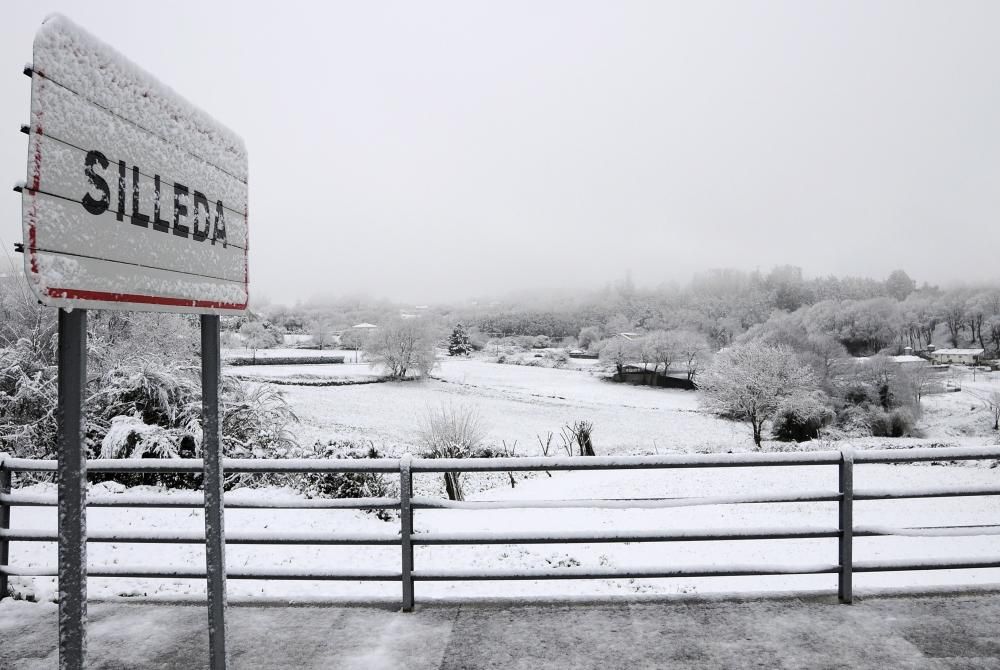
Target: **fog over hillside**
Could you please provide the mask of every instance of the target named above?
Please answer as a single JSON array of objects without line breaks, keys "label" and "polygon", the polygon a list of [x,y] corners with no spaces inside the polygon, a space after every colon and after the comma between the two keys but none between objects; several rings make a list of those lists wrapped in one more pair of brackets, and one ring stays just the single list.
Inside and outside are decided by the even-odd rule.
[{"label": "fog over hillside", "polygon": [[[201,3],[191,11],[157,13],[157,32],[171,38],[151,41],[141,6],[94,1],[81,13],[76,3],[58,0],[10,13],[0,27],[0,62],[9,82],[0,101],[0,182],[24,180],[24,137],[15,130],[27,120],[29,80],[17,74],[30,54],[30,39],[45,13],[63,11],[243,135],[250,163],[251,290],[281,302],[358,292],[418,303],[550,288],[598,289],[631,271],[637,287],[685,281],[694,273],[721,266],[750,271],[788,263],[804,267],[810,276],[855,275],[883,278],[898,267],[931,284],[998,279],[996,211],[1000,210],[1000,42],[996,38],[1000,7],[997,3],[610,3],[563,1],[544,3],[286,3],[278,13],[266,5]],[[18,199],[4,198],[0,237],[6,249],[20,237]]]}]

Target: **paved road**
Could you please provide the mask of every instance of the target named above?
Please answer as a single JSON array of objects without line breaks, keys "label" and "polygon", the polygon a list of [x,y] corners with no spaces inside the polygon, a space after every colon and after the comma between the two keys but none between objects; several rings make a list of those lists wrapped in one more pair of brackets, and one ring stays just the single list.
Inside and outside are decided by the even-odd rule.
[{"label": "paved road", "polygon": [[[990,594],[867,599],[845,607],[829,600],[697,601],[634,604],[426,607],[408,615],[376,608],[314,607],[232,607],[229,613],[232,668],[354,669],[404,668],[408,670],[483,668],[530,669],[753,668],[927,668],[1000,668],[1000,594]],[[91,604],[89,668],[205,668],[205,611],[195,605]],[[0,668],[56,668],[56,606],[8,601],[0,602]]]}]

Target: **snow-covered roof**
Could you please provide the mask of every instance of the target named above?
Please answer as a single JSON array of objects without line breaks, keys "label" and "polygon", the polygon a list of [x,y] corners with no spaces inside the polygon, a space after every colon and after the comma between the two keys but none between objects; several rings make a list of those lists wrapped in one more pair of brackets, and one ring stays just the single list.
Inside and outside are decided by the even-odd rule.
[{"label": "snow-covered roof", "polygon": [[368,323],[360,323],[353,326],[351,328],[360,329],[371,329],[379,327],[374,324]]},{"label": "snow-covered roof", "polygon": [[913,355],[899,355],[891,357],[894,362],[902,364],[907,363],[916,363],[927,362],[923,358]]},{"label": "snow-covered roof", "polygon": [[984,353],[984,349],[980,348],[946,348],[942,349],[936,349],[931,355],[981,355]]}]

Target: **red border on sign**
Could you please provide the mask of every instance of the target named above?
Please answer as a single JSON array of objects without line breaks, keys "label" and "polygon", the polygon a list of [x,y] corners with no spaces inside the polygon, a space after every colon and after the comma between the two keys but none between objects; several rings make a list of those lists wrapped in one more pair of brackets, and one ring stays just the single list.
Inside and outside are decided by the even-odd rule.
[{"label": "red border on sign", "polygon": [[75,289],[47,288],[47,294],[53,298],[144,304],[150,304],[167,306],[241,310],[245,309],[248,303],[233,303],[159,296],[152,296],[140,294],[116,293]]}]

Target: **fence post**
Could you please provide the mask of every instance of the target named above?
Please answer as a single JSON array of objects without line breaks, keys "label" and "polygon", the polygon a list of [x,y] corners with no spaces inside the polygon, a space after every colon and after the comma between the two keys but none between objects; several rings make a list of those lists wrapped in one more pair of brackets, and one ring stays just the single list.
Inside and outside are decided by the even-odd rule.
[{"label": "fence post", "polygon": [[[9,494],[11,490],[11,472],[6,469],[0,457],[0,494]],[[10,527],[11,507],[4,502],[0,502],[0,531],[8,530]],[[4,537],[0,537],[0,565],[6,566],[9,565],[9,541]],[[9,596],[9,591],[8,576],[5,574],[0,574],[0,600]]]},{"label": "fence post", "polygon": [[402,611],[409,612],[413,610],[414,604],[414,584],[412,575],[414,559],[412,542],[413,526],[413,513],[411,501],[412,493],[412,483],[411,454],[405,453],[400,460],[400,512],[402,557],[401,564],[402,590]]},{"label": "fence post", "polygon": [[847,447],[841,450],[841,456],[839,464],[839,564],[840,568],[839,575],[838,596],[841,603],[850,604],[853,600],[853,477],[854,453],[852,447]]}]

